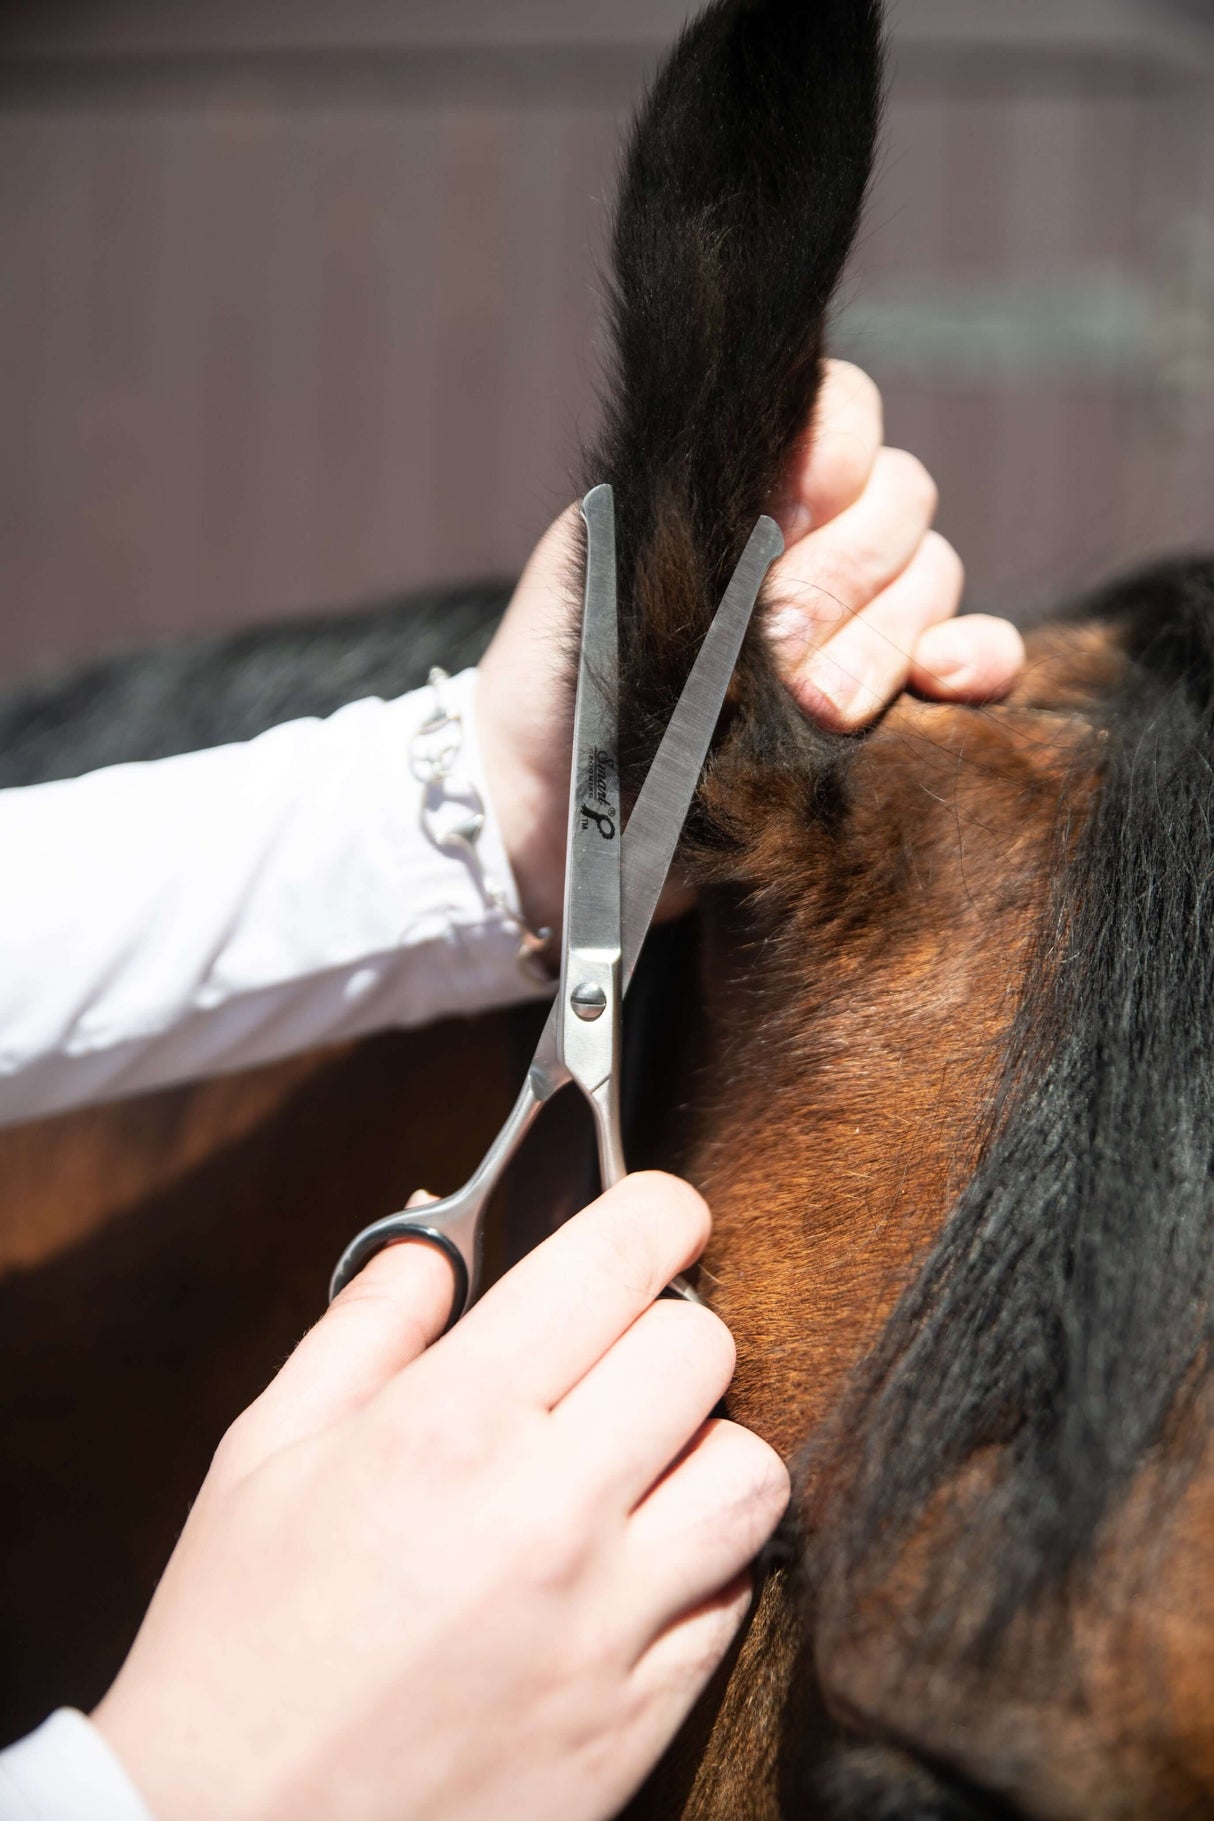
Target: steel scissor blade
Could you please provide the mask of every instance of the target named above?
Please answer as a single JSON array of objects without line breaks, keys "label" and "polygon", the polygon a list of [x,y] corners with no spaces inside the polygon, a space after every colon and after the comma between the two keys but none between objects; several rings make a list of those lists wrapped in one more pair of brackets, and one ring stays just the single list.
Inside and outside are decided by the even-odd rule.
[{"label": "steel scissor blade", "polygon": [[[621,866],[621,992],[626,991],[666,879],[767,568],[784,547],[777,525],[764,516],[753,531],[701,647],[618,846]],[[468,1184],[440,1202],[380,1219],[354,1237],[339,1260],[330,1289],[331,1298],[385,1245],[412,1238],[426,1240],[447,1252],[457,1276],[451,1322],[457,1321],[478,1288],[484,1213],[493,1189],[543,1105],[572,1078],[561,1051],[563,997],[559,993],[549,1012],[530,1069],[509,1117]]]},{"label": "steel scissor blade", "polygon": [[621,833],[618,750],[618,633],[614,507],[611,487],[602,485],[588,493],[581,508],[588,528],[585,598],[574,722],[564,904],[563,961],[576,954],[616,954],[617,960],[621,941]]},{"label": "steel scissor blade", "polygon": [[582,503],[587,539],[584,605],[573,736],[560,985],[558,994],[560,1059],[594,1109],[604,1188],[626,1173],[619,1124],[619,1073],[621,975],[621,829],[618,748],[618,679],[619,657],[614,500],[612,489],[604,484],[589,491]]},{"label": "steel scissor blade", "polygon": [[[783,538],[776,523],[765,515],[757,521],[695,660],[623,832],[621,855],[622,992],[627,990],[673,859],[758,595],[770,565],[784,550]],[[561,1008],[559,998],[550,1009],[531,1068],[540,1097],[546,1099],[569,1079],[557,1053]]]},{"label": "steel scissor blade", "polygon": [[641,789],[624,832],[622,933],[623,937],[623,987],[627,989],[669,871],[762,583],[770,566],[784,549],[783,535],[772,519],[764,515],[757,521],[699,651]]}]

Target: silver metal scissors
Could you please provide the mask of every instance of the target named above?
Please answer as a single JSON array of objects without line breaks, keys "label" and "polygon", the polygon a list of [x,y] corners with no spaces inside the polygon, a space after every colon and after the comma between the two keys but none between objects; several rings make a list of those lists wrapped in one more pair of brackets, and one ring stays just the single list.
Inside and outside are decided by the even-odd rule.
[{"label": "silver metal scissors", "polygon": [[578,1085],[594,1115],[602,1187],[612,1187],[626,1172],[620,1123],[621,1004],[663,888],[762,582],[784,543],[779,529],[769,517],[759,518],[710,625],[624,830],[621,826],[618,751],[618,634],[614,500],[609,485],[592,488],[581,504],[587,535],[585,595],[575,714],[560,984],[520,1094],[502,1129],[467,1185],[445,1199],[390,1215],[369,1225],[348,1244],[333,1274],[329,1297],[335,1297],[380,1248],[406,1240],[426,1241],[446,1253],[457,1275],[450,1326],[466,1311],[479,1286],[484,1218],[489,1198],[541,1107],[571,1080]]}]

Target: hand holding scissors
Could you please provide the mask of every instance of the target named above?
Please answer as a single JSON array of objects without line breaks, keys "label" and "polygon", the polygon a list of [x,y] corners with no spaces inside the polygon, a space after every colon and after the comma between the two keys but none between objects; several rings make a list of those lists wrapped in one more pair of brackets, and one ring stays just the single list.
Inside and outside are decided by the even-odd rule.
[{"label": "hand holding scissors", "polygon": [[783,547],[781,532],[771,518],[758,519],[699,651],[630,816],[622,832],[618,756],[618,649],[614,501],[610,487],[598,486],[581,503],[587,531],[586,586],[574,727],[560,985],[518,1099],[482,1162],[464,1187],[440,1201],[387,1216],[364,1228],[345,1249],[333,1275],[330,1294],[335,1297],[381,1247],[410,1239],[432,1243],[447,1255],[457,1275],[451,1322],[463,1315],[479,1288],[485,1213],[491,1194],[545,1101],[573,1080],[593,1110],[603,1188],[615,1184],[626,1171],[620,1127],[619,1073],[621,1004],[664,885],[762,582]]}]

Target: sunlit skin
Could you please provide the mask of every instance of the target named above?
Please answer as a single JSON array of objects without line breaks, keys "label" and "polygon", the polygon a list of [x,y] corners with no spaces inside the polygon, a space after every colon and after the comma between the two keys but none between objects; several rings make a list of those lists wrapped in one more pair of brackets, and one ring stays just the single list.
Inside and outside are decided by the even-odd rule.
[{"label": "sunlit skin", "polygon": [[635,1175],[573,1220],[490,1292],[437,1346],[453,1293],[449,1266],[429,1246],[400,1246],[381,1254],[339,1299],[223,1441],[129,1658],[94,1718],[160,1821],[422,1817],[596,1817],[614,1813],[653,1763],[729,1644],[750,1600],[746,1566],[785,1508],[789,1480],[777,1455],[742,1427],[708,1418],[731,1378],[735,1353],[726,1327],[706,1309],[653,1299],[702,1249],[710,1224],[703,1200],[674,1178]]}]

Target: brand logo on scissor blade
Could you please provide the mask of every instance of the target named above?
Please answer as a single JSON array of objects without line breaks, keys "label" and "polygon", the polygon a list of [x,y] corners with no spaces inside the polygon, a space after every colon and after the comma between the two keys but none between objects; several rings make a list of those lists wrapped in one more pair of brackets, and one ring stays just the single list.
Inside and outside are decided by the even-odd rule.
[{"label": "brand logo on scissor blade", "polygon": [[594,822],[605,840],[614,840],[616,833],[616,814],[611,791],[612,762],[608,754],[601,749],[593,748],[589,755],[587,782],[587,795],[590,801],[581,804],[582,828],[587,828],[590,822]]},{"label": "brand logo on scissor blade", "polygon": [[600,833],[606,841],[614,840],[616,831],[614,821],[609,815],[598,811],[587,805],[583,804],[581,808],[583,830],[592,821],[597,825]]}]

